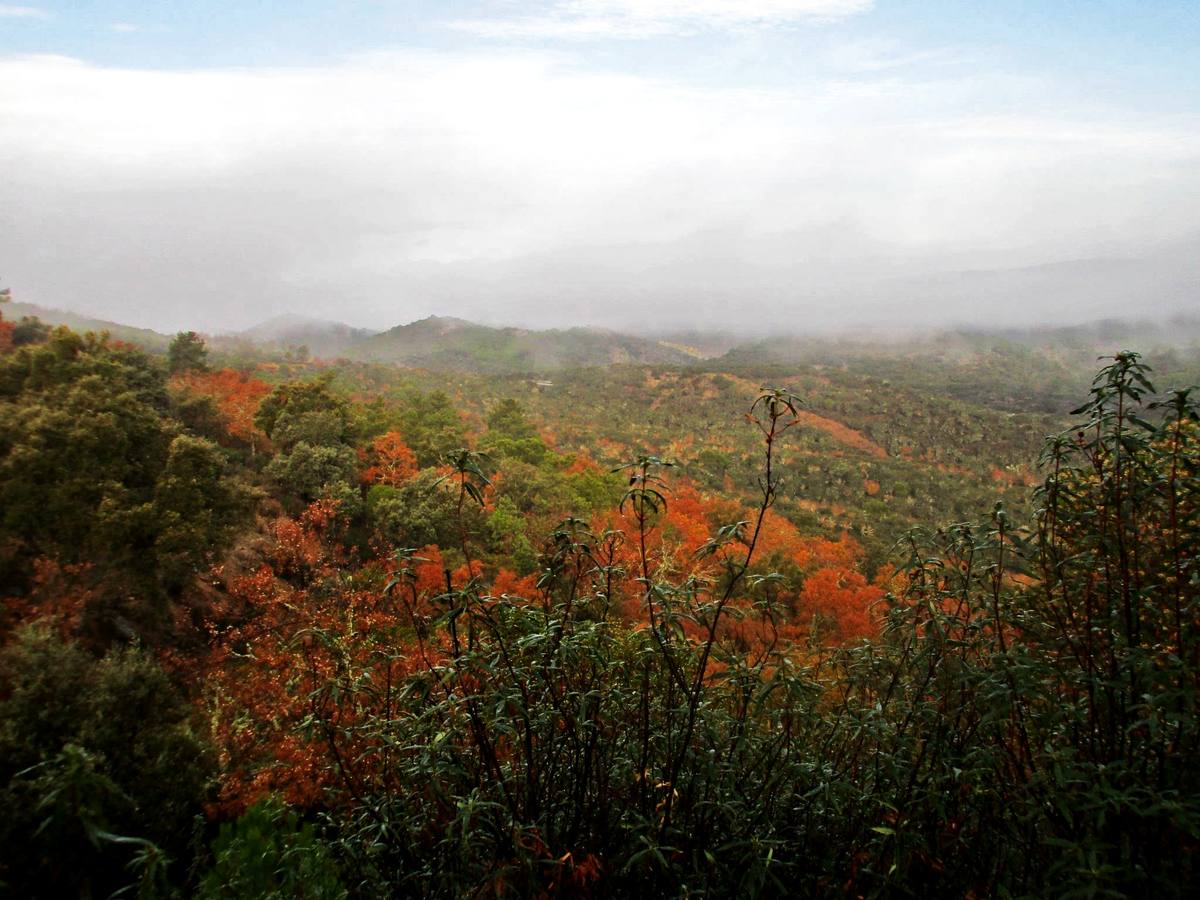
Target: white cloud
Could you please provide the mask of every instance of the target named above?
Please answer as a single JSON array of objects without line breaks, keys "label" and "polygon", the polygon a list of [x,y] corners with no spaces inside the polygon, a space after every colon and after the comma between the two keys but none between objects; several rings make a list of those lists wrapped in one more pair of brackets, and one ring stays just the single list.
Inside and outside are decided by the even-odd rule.
[{"label": "white cloud", "polygon": [[873,5],[873,0],[559,0],[535,14],[456,21],[453,27],[490,37],[505,38],[558,38],[562,39],[645,38],[710,31],[834,21],[868,11]]},{"label": "white cloud", "polygon": [[48,14],[42,9],[35,7],[0,4],[0,19],[40,19],[47,18]]},{"label": "white cloud", "polygon": [[[61,57],[0,58],[0,270],[19,296],[167,327],[242,325],[291,308],[383,326],[433,312],[510,321],[626,325],[635,319],[687,320],[709,309],[717,325],[744,321],[742,306],[802,316],[809,325],[834,316],[876,315],[892,296],[884,286],[953,269],[1023,266],[1098,255],[1137,255],[1200,234],[1200,124],[1194,119],[1048,111],[1044,86],[959,76],[940,82],[904,82],[893,76],[762,90],[697,88],[666,81],[581,71],[562,55],[531,53],[454,54],[413,52],[360,58],[334,66],[275,70],[141,71],[97,67]],[[1037,296],[998,307],[1005,315],[1052,314],[1061,298]],[[952,315],[948,302],[906,295],[903,315]],[[1015,113],[992,97],[1028,93],[1027,112]]]},{"label": "white cloud", "polygon": [[134,33],[140,31],[140,27],[134,24],[125,22],[116,22],[109,25],[109,30],[119,33]]}]

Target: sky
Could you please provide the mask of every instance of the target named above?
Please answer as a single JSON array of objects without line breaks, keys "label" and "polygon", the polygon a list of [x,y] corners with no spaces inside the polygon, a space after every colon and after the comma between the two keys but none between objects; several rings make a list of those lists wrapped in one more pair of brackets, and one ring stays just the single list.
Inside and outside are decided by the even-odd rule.
[{"label": "sky", "polygon": [[1116,316],[1150,318],[1200,309],[1200,1],[1192,0],[954,0],[402,0],[158,2],[0,2],[0,281],[17,299],[157,329],[234,330],[286,312],[381,329],[433,314],[532,327],[604,326],[634,333],[699,328],[750,334],[856,328],[1053,324]]}]

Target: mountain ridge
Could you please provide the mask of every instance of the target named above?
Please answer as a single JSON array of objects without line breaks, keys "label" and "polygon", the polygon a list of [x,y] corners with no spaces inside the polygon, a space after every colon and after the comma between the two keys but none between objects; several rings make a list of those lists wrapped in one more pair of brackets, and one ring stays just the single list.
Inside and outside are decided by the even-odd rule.
[{"label": "mountain ridge", "polygon": [[625,363],[646,364],[685,364],[696,361],[699,356],[671,344],[593,327],[537,330],[514,327],[493,327],[451,317],[429,316],[379,333],[350,349],[346,355],[352,359],[434,369],[465,369],[484,373],[542,372],[574,367],[600,366]]}]

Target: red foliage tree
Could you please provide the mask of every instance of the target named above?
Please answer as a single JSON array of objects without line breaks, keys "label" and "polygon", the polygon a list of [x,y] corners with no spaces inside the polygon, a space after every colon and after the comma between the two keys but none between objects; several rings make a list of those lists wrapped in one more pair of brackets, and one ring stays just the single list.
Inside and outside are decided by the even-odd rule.
[{"label": "red foliage tree", "polygon": [[364,484],[379,484],[397,487],[417,473],[418,467],[416,457],[398,432],[390,431],[376,438],[363,454],[366,465],[360,478]]},{"label": "red foliage tree", "polygon": [[236,440],[247,445],[254,451],[267,445],[266,436],[254,425],[254,417],[262,400],[272,390],[268,384],[229,368],[210,372],[191,370],[179,373],[172,378],[172,386],[185,388],[199,395],[212,397],[216,401],[219,412],[229,435]]}]

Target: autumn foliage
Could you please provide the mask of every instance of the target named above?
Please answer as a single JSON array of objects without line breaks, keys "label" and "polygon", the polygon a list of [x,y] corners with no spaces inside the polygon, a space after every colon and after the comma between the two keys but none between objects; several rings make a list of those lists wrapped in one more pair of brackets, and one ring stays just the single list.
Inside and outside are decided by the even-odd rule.
[{"label": "autumn foliage", "polygon": [[197,395],[213,398],[229,438],[256,450],[266,446],[266,436],[255,425],[254,418],[262,400],[270,391],[270,387],[265,383],[238,371],[226,368],[214,371],[185,370],[172,377],[172,386],[185,389]]},{"label": "autumn foliage", "polygon": [[[0,882],[72,895],[241,895],[386,896],[1181,896],[1200,855],[1198,516],[1199,413],[1189,390],[1157,394],[1136,354],[1120,354],[1100,373],[1078,425],[1046,446],[1035,515],[1018,518],[998,502],[986,522],[910,531],[888,564],[880,564],[879,537],[843,504],[890,516],[888,503],[916,506],[921,490],[885,474],[914,454],[863,418],[854,428],[785,389],[760,389],[742,407],[743,445],[693,416],[695,408],[753,384],[739,375],[616,373],[621,409],[662,388],[642,412],[676,418],[682,433],[660,442],[632,427],[616,437],[540,417],[503,392],[475,404],[461,385],[402,394],[371,367],[270,369],[209,368],[203,338],[184,332],[167,366],[129,347],[59,331],[28,347],[0,347],[0,526],[0,775],[12,821]],[[1032,464],[984,466],[980,481],[1004,492],[1025,487]],[[937,478],[964,478],[963,460],[925,446]],[[796,446],[820,447],[824,469]]]},{"label": "autumn foliage", "polygon": [[406,444],[401,434],[393,430],[377,437],[363,453],[365,465],[361,477],[363,484],[380,484],[392,487],[398,487],[417,473],[418,466],[415,454]]}]

